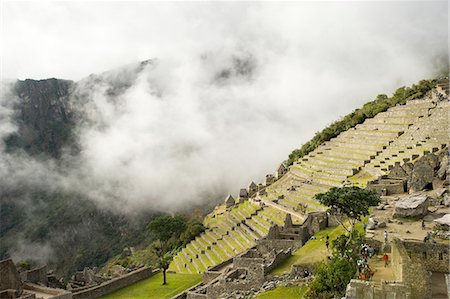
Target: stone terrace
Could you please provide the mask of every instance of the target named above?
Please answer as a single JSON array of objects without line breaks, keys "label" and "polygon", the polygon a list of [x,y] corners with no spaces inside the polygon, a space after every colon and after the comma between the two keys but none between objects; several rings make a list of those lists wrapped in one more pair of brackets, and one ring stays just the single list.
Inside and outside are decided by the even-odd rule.
[{"label": "stone terrace", "polygon": [[[361,174],[368,176],[367,181],[382,175],[397,162],[412,161],[425,153],[439,151],[448,141],[448,125],[449,103],[436,96],[432,96],[419,100],[409,101],[404,105],[395,106],[355,127],[326,142],[309,154],[297,161],[290,167],[288,172],[266,186],[259,186],[259,194],[249,199],[238,199],[235,205],[227,208],[222,204],[204,219],[206,230],[177,254],[170,266],[170,270],[183,273],[202,273],[209,267],[221,264],[254,246],[257,240],[266,237],[271,226],[283,223],[287,212],[300,223],[305,219],[308,213],[326,210],[313,198],[316,193],[324,192],[334,186],[343,186],[350,183],[353,178]],[[299,213],[305,215],[303,218],[298,217]],[[268,200],[275,204],[268,205]]]}]

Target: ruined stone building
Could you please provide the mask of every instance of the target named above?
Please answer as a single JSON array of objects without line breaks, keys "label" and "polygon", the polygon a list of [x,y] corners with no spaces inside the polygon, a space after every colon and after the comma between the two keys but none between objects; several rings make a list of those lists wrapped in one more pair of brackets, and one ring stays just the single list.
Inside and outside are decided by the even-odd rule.
[{"label": "ruined stone building", "polygon": [[235,200],[232,195],[228,195],[225,199],[225,205],[227,208],[231,207],[235,205]]},{"label": "ruined stone building", "polygon": [[68,291],[61,289],[47,287],[47,278],[46,267],[43,267],[35,269],[19,274],[16,267],[11,259],[0,261],[0,299],[34,299],[43,297],[51,299],[68,299],[72,298],[72,293]]}]

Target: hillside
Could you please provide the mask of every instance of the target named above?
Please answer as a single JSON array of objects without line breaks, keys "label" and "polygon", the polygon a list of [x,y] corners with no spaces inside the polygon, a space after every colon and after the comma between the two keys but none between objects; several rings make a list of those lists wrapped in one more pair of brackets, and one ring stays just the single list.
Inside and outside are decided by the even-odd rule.
[{"label": "hillside", "polygon": [[268,175],[265,184],[253,185],[249,186],[250,199],[241,191],[237,201],[227,200],[227,206],[221,205],[205,218],[204,223],[206,230],[177,254],[172,263],[170,269],[180,273],[201,273],[211,266],[217,265],[254,246],[256,241],[266,237],[271,226],[275,224],[283,224],[286,214],[290,214],[295,222],[301,223],[306,219],[307,213],[326,210],[312,197],[317,193],[326,191],[332,187],[354,184],[364,187],[368,182],[385,174],[396,165],[408,162],[414,162],[427,153],[441,153],[449,144],[449,119],[450,105],[445,96],[448,92],[448,83],[444,83],[416,100],[409,99],[384,111],[345,131],[328,141],[323,142],[308,154],[293,162],[286,173],[278,168],[277,176]]},{"label": "hillside", "polygon": [[58,274],[67,277],[86,267],[100,266],[113,256],[121,252],[125,247],[148,243],[153,238],[146,230],[147,223],[158,214],[150,208],[130,215],[126,215],[115,210],[101,207],[91,199],[83,188],[70,188],[77,181],[69,180],[63,182],[72,169],[76,169],[80,162],[80,138],[78,132],[84,124],[101,121],[85,113],[85,107],[93,102],[92,90],[99,87],[104,88],[109,101],[119,101],[119,96],[128,89],[142,70],[150,61],[139,63],[96,75],[92,75],[78,82],[53,78],[44,80],[19,80],[11,83],[3,101],[10,111],[10,122],[16,129],[2,137],[5,150],[0,158],[0,171],[3,175],[0,179],[0,260],[11,256],[17,261],[29,260],[33,264],[46,264]]}]

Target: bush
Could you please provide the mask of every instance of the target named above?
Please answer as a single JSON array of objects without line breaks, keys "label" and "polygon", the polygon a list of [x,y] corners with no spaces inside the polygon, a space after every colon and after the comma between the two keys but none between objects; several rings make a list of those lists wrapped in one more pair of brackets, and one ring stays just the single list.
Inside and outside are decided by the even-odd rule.
[{"label": "bush", "polygon": [[306,294],[306,298],[323,299],[328,299],[332,298],[336,295],[340,297],[344,296],[347,285],[354,276],[356,272],[357,268],[356,264],[351,260],[337,256],[333,256],[329,261],[321,264],[313,281],[310,283],[309,288]]}]

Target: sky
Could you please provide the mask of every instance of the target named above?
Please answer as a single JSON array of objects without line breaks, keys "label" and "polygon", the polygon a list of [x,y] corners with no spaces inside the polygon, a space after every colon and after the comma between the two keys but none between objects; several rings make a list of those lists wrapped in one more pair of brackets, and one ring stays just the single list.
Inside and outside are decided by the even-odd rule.
[{"label": "sky", "polygon": [[[11,180],[27,181],[27,174],[47,173],[45,182],[36,182],[35,176],[29,179],[30,184],[51,184],[53,188],[82,187],[90,198],[102,205],[124,210],[155,209],[167,211],[193,202],[198,203],[212,194],[237,192],[252,181],[261,182],[266,173],[273,172],[295,147],[299,147],[322,128],[382,93],[390,94],[397,88],[434,76],[448,65],[448,5],[446,1],[384,2],[85,2],[26,2],[2,1],[1,39],[2,79],[39,79],[52,77],[75,80],[79,91],[88,94],[90,106],[79,107],[94,125],[80,126],[77,130],[82,149],[77,168],[63,174],[52,164],[23,157],[7,165],[20,165],[17,177],[4,170],[3,175]],[[7,97],[3,97],[0,117],[0,137],[15,130]],[[131,80],[131,87],[112,102],[104,92],[116,80]],[[111,83],[90,84],[88,74],[100,74],[107,71],[115,78]],[[129,71],[134,63],[149,59],[154,61],[138,74]]]}]

